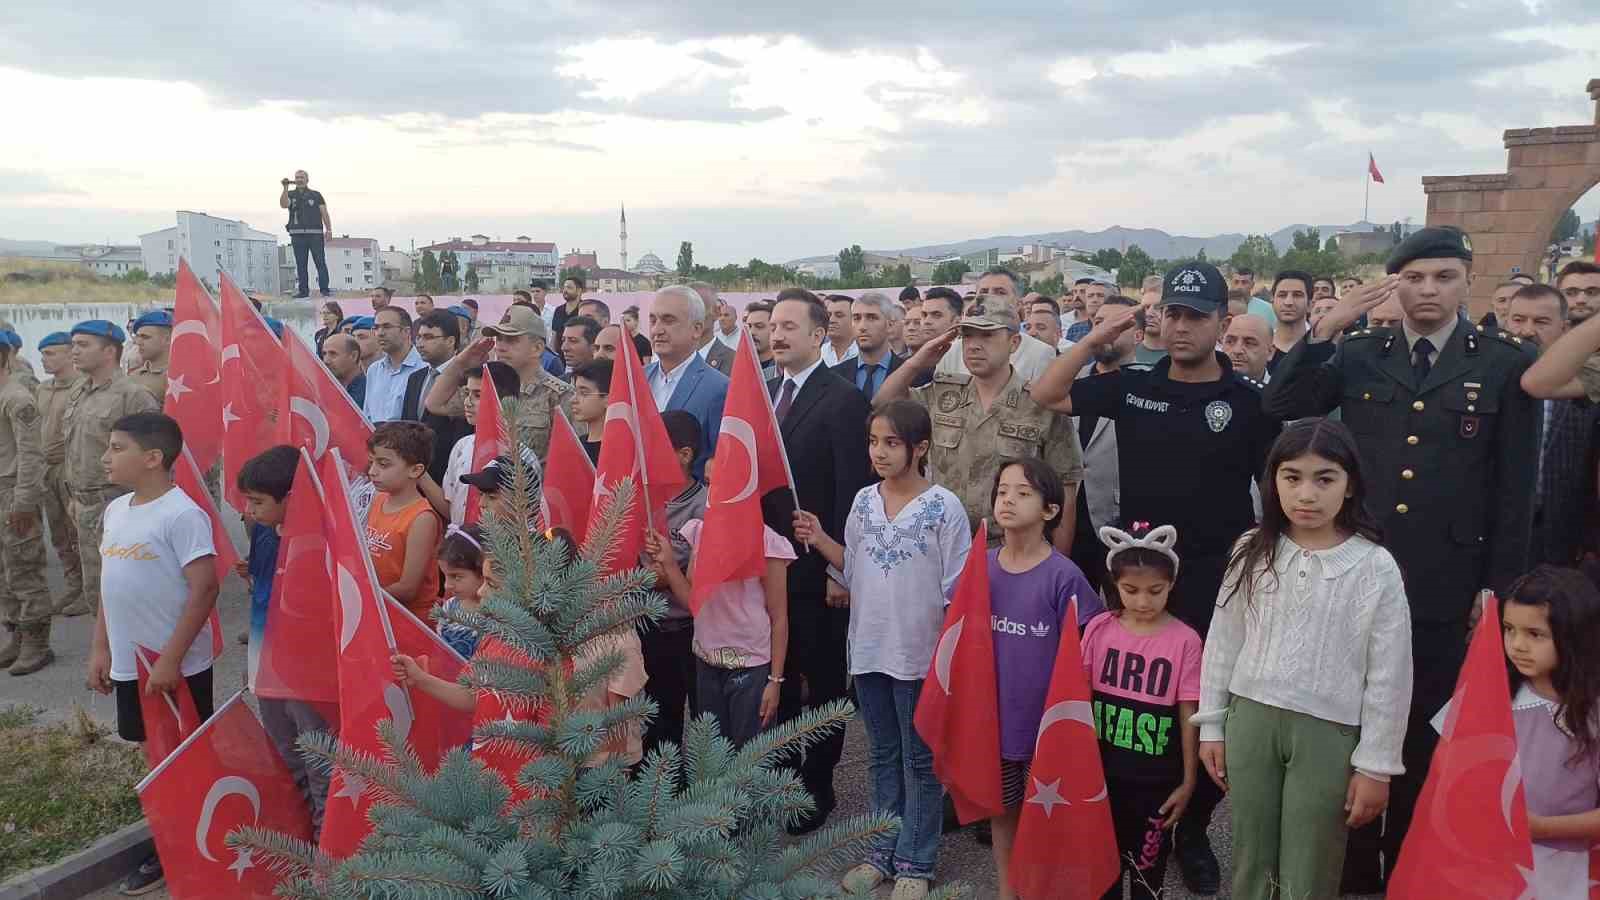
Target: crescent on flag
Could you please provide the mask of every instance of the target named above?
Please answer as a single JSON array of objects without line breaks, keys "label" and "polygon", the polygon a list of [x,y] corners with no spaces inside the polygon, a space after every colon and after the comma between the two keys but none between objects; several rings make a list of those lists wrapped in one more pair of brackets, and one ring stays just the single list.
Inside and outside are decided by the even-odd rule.
[{"label": "crescent on flag", "polygon": [[209,334],[203,322],[195,319],[189,319],[178,323],[171,331],[171,342],[175,343],[181,337],[192,334],[197,335],[207,342],[211,343]]},{"label": "crescent on flag", "polygon": [[299,396],[291,397],[289,405],[291,414],[298,415],[307,421],[313,430],[315,439],[312,454],[313,459],[320,459],[328,447],[330,435],[330,427],[326,416],[311,400]]},{"label": "crescent on flag", "polygon": [[[1041,719],[1038,731],[1038,738],[1042,738],[1049,727],[1063,721],[1071,721],[1080,723],[1094,732],[1095,728],[1093,717],[1092,705],[1088,701],[1078,700],[1069,700],[1059,702],[1046,709]],[[1102,787],[1095,796],[1087,798],[1087,802],[1104,801],[1107,796],[1107,791],[1103,780]]]},{"label": "crescent on flag", "polygon": [[950,695],[950,670],[953,656],[964,628],[964,616],[951,625],[941,636],[937,646],[934,661],[934,673],[939,686]]},{"label": "crescent on flag", "polygon": [[741,502],[754,494],[759,484],[759,468],[756,456],[756,442],[752,426],[743,419],[736,417],[726,417],[722,420],[720,434],[731,438],[744,447],[748,457],[749,471],[747,482],[737,495],[718,502],[730,504]]},{"label": "crescent on flag", "polygon": [[405,689],[394,683],[386,684],[383,690],[384,701],[396,729],[397,735],[402,743],[407,743],[413,720],[413,711]]},{"label": "crescent on flag", "polygon": [[218,778],[207,793],[203,803],[196,830],[196,847],[205,859],[212,862],[221,862],[212,855],[208,845],[208,837],[216,807],[229,795],[236,794],[243,796],[250,801],[256,818],[258,818],[261,810],[261,800],[259,792],[253,783],[244,777],[231,775]]},{"label": "crescent on flag", "polygon": [[340,653],[344,651],[354,637],[361,621],[362,611],[361,594],[360,589],[352,573],[340,563],[337,567],[337,589],[341,610]]}]

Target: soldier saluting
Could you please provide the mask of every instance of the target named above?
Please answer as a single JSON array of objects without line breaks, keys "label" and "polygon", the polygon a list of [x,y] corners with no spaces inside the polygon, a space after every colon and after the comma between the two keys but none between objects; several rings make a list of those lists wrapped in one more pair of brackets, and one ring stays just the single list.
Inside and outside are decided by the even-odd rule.
[{"label": "soldier saluting", "polygon": [[[1468,618],[1480,589],[1503,589],[1528,567],[1537,431],[1536,406],[1518,383],[1534,357],[1519,339],[1498,331],[1481,332],[1460,315],[1470,288],[1472,252],[1468,236],[1455,228],[1423,228],[1396,247],[1386,264],[1388,278],[1350,291],[1283,359],[1264,395],[1266,410],[1285,419],[1324,415],[1337,408],[1358,440],[1373,509],[1404,575],[1412,619],[1414,687],[1403,757],[1407,772],[1394,780],[1386,831],[1378,836],[1379,822],[1352,836],[1346,868],[1346,891],[1375,892],[1380,877],[1376,853],[1381,848],[1393,866],[1438,738],[1428,722],[1450,697],[1464,656]],[[1332,338],[1393,296],[1405,312],[1400,327],[1356,330],[1339,345]]]}]

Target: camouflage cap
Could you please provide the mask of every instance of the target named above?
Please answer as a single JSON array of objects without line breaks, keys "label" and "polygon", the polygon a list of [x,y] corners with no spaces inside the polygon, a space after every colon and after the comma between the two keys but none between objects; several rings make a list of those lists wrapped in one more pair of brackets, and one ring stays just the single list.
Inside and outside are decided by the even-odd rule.
[{"label": "camouflage cap", "polygon": [[976,300],[965,312],[959,323],[959,327],[990,331],[1003,329],[1015,334],[1021,331],[1019,316],[1014,306],[994,298],[984,297]]}]

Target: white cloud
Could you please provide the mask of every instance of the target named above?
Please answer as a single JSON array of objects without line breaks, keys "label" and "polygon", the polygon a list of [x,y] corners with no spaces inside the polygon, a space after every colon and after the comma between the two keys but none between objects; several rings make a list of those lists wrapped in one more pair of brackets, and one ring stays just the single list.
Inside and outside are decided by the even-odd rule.
[{"label": "white cloud", "polygon": [[1310,44],[1251,39],[1187,46],[1174,41],[1164,50],[1157,52],[1139,52],[1119,55],[1112,58],[1106,68],[1112,72],[1136,77],[1157,79],[1192,76],[1243,68],[1258,68],[1276,58],[1310,48]]}]

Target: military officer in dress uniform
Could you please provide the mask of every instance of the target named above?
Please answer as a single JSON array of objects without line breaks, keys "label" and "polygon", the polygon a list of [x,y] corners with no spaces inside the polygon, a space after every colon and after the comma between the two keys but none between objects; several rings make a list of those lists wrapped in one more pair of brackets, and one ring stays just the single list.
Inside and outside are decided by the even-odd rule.
[{"label": "military officer in dress uniform", "polygon": [[[1267,410],[1286,419],[1325,415],[1337,407],[1359,443],[1372,506],[1405,579],[1412,617],[1414,688],[1403,759],[1407,772],[1393,782],[1386,830],[1378,837],[1375,824],[1352,836],[1346,868],[1346,891],[1361,893],[1377,891],[1379,846],[1391,872],[1438,737],[1429,722],[1451,695],[1465,653],[1468,620],[1480,589],[1502,590],[1528,567],[1537,439],[1536,405],[1518,383],[1535,356],[1518,338],[1495,330],[1480,332],[1460,315],[1470,287],[1472,252],[1468,236],[1457,229],[1433,227],[1420,230],[1397,246],[1387,261],[1388,278],[1347,294],[1283,359],[1264,395]],[[1331,338],[1394,295],[1405,313],[1400,327],[1356,330],[1337,345]]]},{"label": "military officer in dress uniform", "polygon": [[[876,396],[877,403],[908,396],[928,409],[933,423],[929,459],[931,480],[959,496],[975,533],[979,522],[988,517],[991,542],[997,544],[1002,532],[992,517],[992,491],[1001,460],[1008,458],[1036,456],[1060,475],[1066,490],[1065,511],[1052,542],[1065,554],[1072,545],[1077,491],[1083,476],[1081,449],[1070,416],[1054,412],[1033,401],[1028,384],[1010,361],[1020,341],[1020,321],[1015,307],[991,297],[969,309],[956,328],[927,343],[887,378]],[[958,336],[962,339],[962,358],[970,374],[939,373],[925,386],[912,387],[924,374],[932,372]]]}]

